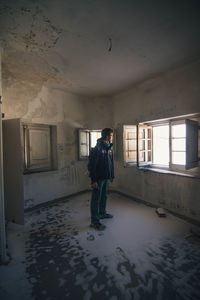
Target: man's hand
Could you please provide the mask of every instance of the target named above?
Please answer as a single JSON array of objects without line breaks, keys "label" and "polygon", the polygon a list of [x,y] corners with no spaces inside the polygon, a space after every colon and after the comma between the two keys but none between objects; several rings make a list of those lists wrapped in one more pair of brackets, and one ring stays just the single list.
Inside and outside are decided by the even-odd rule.
[{"label": "man's hand", "polygon": [[98,189],[98,183],[97,182],[93,182],[91,185],[92,189]]}]

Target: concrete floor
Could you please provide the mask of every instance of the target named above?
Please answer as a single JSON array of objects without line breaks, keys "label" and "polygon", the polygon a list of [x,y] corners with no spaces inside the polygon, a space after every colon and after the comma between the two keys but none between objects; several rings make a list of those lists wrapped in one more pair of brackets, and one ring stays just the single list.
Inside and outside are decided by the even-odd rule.
[{"label": "concrete floor", "polygon": [[155,209],[114,193],[110,194],[108,198],[108,211],[114,214],[114,218],[101,221],[107,226],[105,231],[99,232],[89,227],[90,220],[89,215],[89,205],[90,193],[85,193],[27,213],[25,227],[10,223],[7,227],[8,249],[11,256],[11,262],[6,266],[0,266],[0,300],[34,299],[39,300],[56,299],[111,300],[119,300],[140,299],[145,300],[200,299],[200,239],[190,232],[196,227],[170,214],[165,218],[159,218],[155,212]]}]

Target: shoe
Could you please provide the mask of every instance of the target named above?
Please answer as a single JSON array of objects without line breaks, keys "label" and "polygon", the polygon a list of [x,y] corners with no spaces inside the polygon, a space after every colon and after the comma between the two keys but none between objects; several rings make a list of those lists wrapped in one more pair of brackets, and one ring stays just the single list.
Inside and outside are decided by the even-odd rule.
[{"label": "shoe", "polygon": [[91,223],[90,226],[98,230],[103,230],[107,227],[105,225],[99,222],[94,222],[96,223]]},{"label": "shoe", "polygon": [[113,215],[109,214],[110,213],[105,213],[105,214],[100,216],[100,219],[111,218],[113,218]]}]

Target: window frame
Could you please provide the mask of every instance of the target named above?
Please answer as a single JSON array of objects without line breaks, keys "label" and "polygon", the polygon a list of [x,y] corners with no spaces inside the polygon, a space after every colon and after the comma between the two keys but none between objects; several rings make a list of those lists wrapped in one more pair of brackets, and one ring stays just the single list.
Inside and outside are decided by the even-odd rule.
[{"label": "window frame", "polygon": [[[79,161],[83,161],[88,160],[89,155],[91,147],[91,133],[94,132],[100,132],[103,130],[101,129],[92,129],[82,128],[78,128],[78,159]],[[81,155],[81,146],[80,133],[82,132],[86,132],[84,133],[88,134],[88,139],[86,139],[87,155]]]},{"label": "window frame", "polygon": [[[190,174],[194,168],[198,168],[200,167],[198,163],[200,160],[199,154],[200,152],[200,148],[199,150],[200,145],[198,141],[200,134],[200,113],[196,113],[194,114],[186,115],[175,117],[145,122],[138,123],[135,125],[123,125],[123,143],[125,142],[124,133],[124,126],[128,126],[132,127],[136,126],[137,130],[137,162],[131,163],[126,161],[126,153],[124,147],[124,166],[128,167],[129,166],[136,166],[140,169],[149,169],[149,170],[153,169],[157,169],[161,171],[162,170],[165,172],[169,171],[169,173],[179,173],[184,175],[188,175],[186,173]],[[199,123],[198,124],[197,135],[198,135],[197,139],[198,147],[198,157],[196,161],[197,164],[198,165],[190,168],[186,168],[186,163],[185,161],[185,165],[172,164],[172,126],[175,124],[181,124],[186,123],[187,120],[194,120]],[[158,126],[161,125],[169,125],[169,165],[164,165],[154,164],[153,161],[153,128],[154,126]],[[152,141],[151,143],[152,149],[151,156],[152,160],[151,162],[141,163],[139,160],[139,128],[142,126],[147,126],[152,127],[152,131],[151,136]],[[187,148],[185,149],[186,155],[186,160],[187,162]],[[187,144],[187,137],[185,137],[186,141],[185,143]]]},{"label": "window frame", "polygon": [[[89,144],[90,142],[88,137],[87,139],[87,133],[89,137],[89,130],[85,128],[78,128],[78,160],[83,161],[81,160],[86,160],[88,158],[89,152]],[[87,154],[88,155],[82,156],[81,153],[81,145],[86,145],[87,151],[86,150]],[[86,134],[86,144],[82,143],[81,142],[81,132],[85,132]]]}]

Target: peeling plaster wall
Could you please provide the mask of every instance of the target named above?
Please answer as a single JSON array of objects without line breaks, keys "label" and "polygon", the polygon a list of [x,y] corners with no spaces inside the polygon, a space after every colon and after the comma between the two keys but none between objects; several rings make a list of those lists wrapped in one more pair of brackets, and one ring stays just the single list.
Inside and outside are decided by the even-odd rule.
[{"label": "peeling plaster wall", "polygon": [[25,206],[28,207],[44,202],[48,201],[87,189],[89,186],[89,181],[87,173],[87,166],[86,162],[78,161],[77,132],[76,128],[85,127],[84,101],[80,97],[71,95],[58,90],[50,89],[44,86],[39,90],[34,89],[34,84],[32,89],[26,90],[27,88],[20,85],[15,87],[9,88],[5,85],[3,97],[4,98],[3,111],[7,118],[21,118],[22,121],[35,123],[57,125],[57,142],[58,164],[58,170],[54,171],[24,175],[24,186]]},{"label": "peeling plaster wall", "polygon": [[117,189],[125,193],[140,199],[156,204],[156,205],[168,208],[178,213],[192,218],[198,220],[200,219],[200,204],[199,200],[200,188],[200,180],[178,176],[150,172],[146,172],[139,170],[135,167],[124,168],[123,163],[122,124],[133,125],[137,122],[147,121],[176,116],[198,112],[200,112],[200,60],[196,62],[149,80],[137,85],[135,88],[115,96],[113,99],[114,121],[117,132],[117,152],[115,157],[116,161],[116,165]]}]

